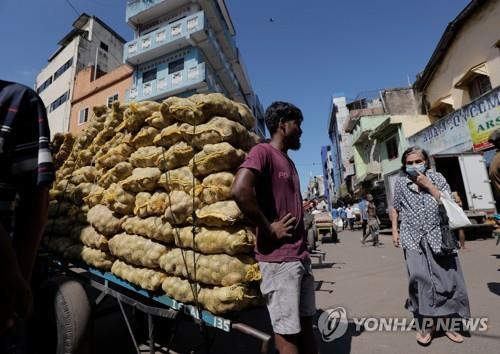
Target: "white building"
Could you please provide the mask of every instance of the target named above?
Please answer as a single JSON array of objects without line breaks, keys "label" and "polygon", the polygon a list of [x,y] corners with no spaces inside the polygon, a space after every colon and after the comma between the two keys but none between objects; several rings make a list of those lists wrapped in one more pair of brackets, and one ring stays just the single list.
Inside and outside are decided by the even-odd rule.
[{"label": "white building", "polygon": [[75,76],[78,71],[89,65],[96,66],[95,74],[96,78],[122,65],[122,58],[124,39],[97,17],[83,14],[73,23],[73,29],[58,42],[59,47],[56,52],[49,57],[47,66],[41,70],[36,79],[35,88],[45,104],[48,115],[50,129],[52,135],[58,132],[67,132],[69,128],[71,101]]}]

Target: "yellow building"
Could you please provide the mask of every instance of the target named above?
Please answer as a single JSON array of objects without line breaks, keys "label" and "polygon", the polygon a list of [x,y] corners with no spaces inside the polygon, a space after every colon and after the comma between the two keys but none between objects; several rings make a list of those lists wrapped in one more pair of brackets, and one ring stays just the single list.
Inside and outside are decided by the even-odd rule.
[{"label": "yellow building", "polygon": [[439,118],[466,105],[481,95],[500,85],[500,0],[472,0],[453,21],[449,23],[427,65],[415,84],[416,89],[422,93],[429,115]]}]

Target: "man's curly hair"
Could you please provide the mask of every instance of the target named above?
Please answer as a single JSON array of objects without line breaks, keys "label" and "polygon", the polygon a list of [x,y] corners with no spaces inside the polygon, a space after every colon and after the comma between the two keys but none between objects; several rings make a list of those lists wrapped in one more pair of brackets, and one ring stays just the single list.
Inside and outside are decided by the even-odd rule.
[{"label": "man's curly hair", "polygon": [[300,109],[294,105],[286,102],[276,101],[271,104],[266,110],[265,115],[265,122],[271,136],[275,133],[279,125],[280,121],[286,122],[287,121],[296,120],[299,122],[303,122],[303,117],[302,113]]}]

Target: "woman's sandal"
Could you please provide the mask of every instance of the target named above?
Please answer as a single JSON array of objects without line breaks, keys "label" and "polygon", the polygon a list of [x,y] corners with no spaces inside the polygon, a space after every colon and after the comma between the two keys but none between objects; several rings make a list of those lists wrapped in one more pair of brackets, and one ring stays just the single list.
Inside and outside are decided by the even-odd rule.
[{"label": "woman's sandal", "polygon": [[464,337],[458,333],[454,331],[445,331],[445,335],[452,341],[456,343],[461,343],[464,341]]},{"label": "woman's sandal", "polygon": [[426,330],[422,331],[417,331],[416,337],[417,343],[423,346],[426,346],[430,344],[432,340],[432,331]]}]

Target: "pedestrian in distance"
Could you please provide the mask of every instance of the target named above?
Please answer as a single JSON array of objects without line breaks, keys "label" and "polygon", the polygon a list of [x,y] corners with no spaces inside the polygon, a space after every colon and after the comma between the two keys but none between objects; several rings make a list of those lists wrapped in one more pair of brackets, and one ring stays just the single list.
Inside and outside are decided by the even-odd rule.
[{"label": "pedestrian in distance", "polygon": [[340,212],[340,217],[342,221],[342,229],[344,230],[348,227],[347,222],[347,217],[346,208],[343,206],[342,205]]},{"label": "pedestrian in distance", "polygon": [[33,269],[41,238],[48,219],[48,191],[54,179],[54,169],[49,144],[50,134],[45,106],[39,96],[28,87],[15,83],[0,80],[0,242],[0,352],[8,352],[3,346],[6,332],[12,332],[17,321],[28,319],[32,310],[32,291],[30,286]]},{"label": "pedestrian in distance", "polygon": [[352,232],[354,230],[354,226],[355,216],[352,206],[349,204],[346,209],[346,216],[349,227],[349,228]]},{"label": "pedestrian in distance", "polygon": [[232,188],[232,196],[248,220],[256,226],[257,241],[255,251],[262,275],[260,288],[266,302],[274,334],[276,348],[280,354],[302,353],[311,354],[318,352],[313,331],[313,317],[316,313],[314,283],[310,259],[306,244],[306,233],[304,225],[304,212],[300,190],[299,178],[294,164],[288,155],[288,150],[296,150],[300,149],[301,125],[303,118],[301,111],[293,104],[282,102],[275,102],[266,110],[265,117],[266,125],[271,135],[271,142],[255,145],[237,172]]},{"label": "pedestrian in distance", "polygon": [[368,230],[362,240],[363,246],[367,237],[370,236],[372,237],[373,246],[379,246],[379,239],[380,223],[376,213],[376,208],[373,196],[369,193],[366,197],[366,202],[367,226]]},{"label": "pedestrian in distance", "polygon": [[362,197],[359,202],[358,204],[360,212],[360,216],[362,224],[362,240],[365,240],[367,231],[368,218],[367,209],[367,203],[366,198]]},{"label": "pedestrian in distance", "polygon": [[[442,237],[440,225],[439,205],[442,191],[451,194],[449,184],[440,173],[433,171],[429,168],[429,158],[426,151],[417,147],[411,147],[404,152],[401,159],[403,175],[398,177],[395,183],[393,206],[391,213],[393,243],[397,247],[402,247],[409,277],[409,294],[405,307],[412,312],[418,325],[416,338],[418,343],[422,345],[429,345],[433,337],[436,323],[441,323],[436,319],[451,318],[466,319],[470,317],[469,302],[466,287],[459,260],[456,250],[450,253],[442,251]],[[464,337],[451,328],[444,328],[445,334],[450,340],[458,343],[463,342]],[[401,224],[398,232],[398,216],[401,216]],[[431,321],[431,326],[424,326]]]}]

